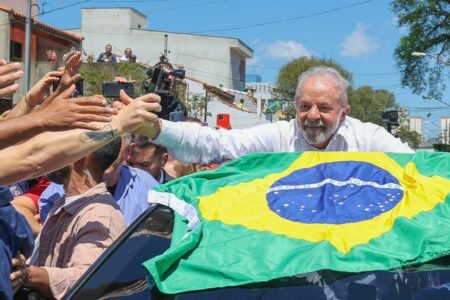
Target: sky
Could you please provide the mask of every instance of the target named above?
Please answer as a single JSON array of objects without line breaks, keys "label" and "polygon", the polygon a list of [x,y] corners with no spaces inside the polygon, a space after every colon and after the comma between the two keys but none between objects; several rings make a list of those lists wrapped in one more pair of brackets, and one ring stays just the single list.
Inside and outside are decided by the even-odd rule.
[{"label": "sky", "polygon": [[132,7],[146,15],[149,23],[148,29],[231,37],[238,38],[254,50],[254,57],[247,62],[247,74],[259,74],[264,82],[275,83],[280,67],[292,60],[301,56],[331,58],[353,74],[353,88],[368,84],[377,89],[387,89],[395,95],[397,103],[402,107],[408,108],[411,116],[422,116],[424,120],[424,137],[435,137],[439,135],[440,117],[450,115],[450,88],[446,89],[443,100],[449,105],[433,100],[424,100],[421,96],[413,95],[409,89],[402,88],[400,81],[400,74],[395,64],[394,51],[401,37],[407,34],[407,29],[399,27],[395,16],[391,9],[391,1],[387,0],[254,0],[81,0],[40,0],[41,21],[62,29],[80,27],[80,12],[82,7]]}]

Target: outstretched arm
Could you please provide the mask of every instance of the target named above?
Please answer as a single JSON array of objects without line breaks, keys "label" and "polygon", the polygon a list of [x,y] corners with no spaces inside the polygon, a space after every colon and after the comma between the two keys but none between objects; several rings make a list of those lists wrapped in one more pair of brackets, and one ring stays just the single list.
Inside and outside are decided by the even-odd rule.
[{"label": "outstretched arm", "polygon": [[137,99],[127,106],[122,109],[117,115],[112,117],[111,123],[97,123],[96,125],[102,128],[98,131],[76,129],[60,132],[45,132],[37,135],[22,144],[15,145],[0,151],[0,184],[9,184],[25,178],[34,178],[62,168],[96,150],[110,142],[116,137],[121,135],[126,132],[132,132],[137,131],[142,127],[147,127],[149,123],[158,117],[149,111],[160,111],[159,96],[152,94],[148,94]]}]

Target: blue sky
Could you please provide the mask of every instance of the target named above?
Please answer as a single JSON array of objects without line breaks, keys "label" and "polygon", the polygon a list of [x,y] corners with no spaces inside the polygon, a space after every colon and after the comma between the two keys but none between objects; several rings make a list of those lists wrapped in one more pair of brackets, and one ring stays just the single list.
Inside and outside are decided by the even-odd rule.
[{"label": "blue sky", "polygon": [[[389,90],[395,94],[397,103],[410,109],[410,115],[424,116],[424,121],[440,123],[440,116],[450,116],[450,107],[433,100],[424,100],[419,96],[414,95],[407,89],[403,89],[400,84],[400,75],[395,65],[393,54],[401,36],[406,34],[406,29],[398,27],[395,16],[391,10],[389,0],[323,0],[319,1],[305,0],[155,0],[129,0],[125,1],[107,0],[45,0],[40,0],[41,8],[44,1],[44,11],[50,12],[41,16],[39,20],[60,28],[76,28],[80,26],[80,7],[132,7],[145,14],[149,20],[149,29],[235,37],[240,39],[254,50],[254,59],[248,62],[247,73],[255,73],[263,77],[263,81],[275,82],[278,72],[278,68],[292,59],[303,55],[325,58],[331,58],[353,73],[353,87],[365,85]],[[439,135],[439,127],[430,123],[425,125],[425,136],[435,136]],[[450,93],[448,87],[444,97],[445,102],[450,103]],[[50,11],[70,4],[77,4],[60,10]],[[262,23],[271,23],[259,26],[248,26]],[[234,27],[245,27],[240,30]],[[282,22],[271,21],[286,20]],[[431,112],[431,117],[426,116]]]}]

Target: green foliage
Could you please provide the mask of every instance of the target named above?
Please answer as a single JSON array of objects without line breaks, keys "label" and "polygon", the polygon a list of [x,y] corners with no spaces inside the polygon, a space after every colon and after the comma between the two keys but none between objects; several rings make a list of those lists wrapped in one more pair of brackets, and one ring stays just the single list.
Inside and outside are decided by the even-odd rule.
[{"label": "green foliage", "polygon": [[287,107],[286,107],[283,112],[285,121],[290,121],[291,119],[295,119],[296,115],[296,108],[294,104],[294,102],[288,102]]},{"label": "green foliage", "polygon": [[311,68],[317,66],[327,66],[332,67],[339,71],[342,75],[345,78],[351,83],[351,74],[331,59],[321,59],[313,58],[301,57],[291,61],[283,66],[280,70],[277,80],[277,86],[276,90],[279,95],[281,99],[293,100],[296,92],[297,83],[299,75]]},{"label": "green foliage", "polygon": [[102,85],[103,81],[112,81],[116,77],[122,77],[130,81],[135,81],[134,85],[135,87],[135,94],[141,93],[143,80],[147,78],[145,72],[145,68],[138,64],[134,63],[118,63],[114,64],[96,63],[91,63],[89,64],[83,64],[80,72],[85,84],[85,95],[89,95],[102,94]]},{"label": "green foliage", "polygon": [[396,130],[396,133],[400,139],[404,142],[406,142],[413,148],[418,148],[420,145],[422,141],[422,137],[419,133],[415,131],[411,131],[404,127],[401,127]]},{"label": "green foliage", "polygon": [[450,145],[446,144],[433,144],[433,148],[434,148],[436,152],[450,152]]},{"label": "green foliage", "polygon": [[[207,105],[209,101],[205,96],[201,94],[194,93],[189,95],[187,101],[183,101],[187,110],[189,118],[190,117],[195,118],[199,118],[199,119],[204,116],[205,108],[207,108]],[[211,116],[211,112],[210,114],[208,111],[207,116]]]},{"label": "green foliage", "polygon": [[357,89],[350,92],[349,97],[349,104],[351,107],[350,117],[351,116],[358,119],[364,122],[371,122],[383,126],[385,125],[381,119],[381,113],[388,108],[392,108],[397,106],[395,102],[395,96],[390,92],[386,90],[375,90],[369,86],[362,86]]},{"label": "green foliage", "polygon": [[446,74],[448,74],[448,67],[441,63],[438,63],[427,56],[423,57],[413,57],[411,54],[416,51],[429,53],[437,56],[442,55],[448,55],[450,48],[450,2],[445,0],[393,0],[392,7],[398,18],[399,26],[405,27],[409,30],[408,35],[402,37],[398,46],[395,51],[395,56],[397,61],[397,65],[401,72],[402,76],[401,82],[404,87],[410,87],[415,94],[426,94],[428,98],[442,99],[442,92],[445,88]]}]

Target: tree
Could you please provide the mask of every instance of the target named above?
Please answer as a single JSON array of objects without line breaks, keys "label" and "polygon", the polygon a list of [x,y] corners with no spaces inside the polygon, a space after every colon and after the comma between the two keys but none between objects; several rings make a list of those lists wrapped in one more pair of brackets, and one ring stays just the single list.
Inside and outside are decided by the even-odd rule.
[{"label": "tree", "polygon": [[435,55],[448,55],[450,48],[450,2],[443,0],[394,0],[392,3],[393,11],[397,14],[399,26],[406,27],[409,31],[408,35],[402,37],[398,46],[395,51],[395,56],[397,61],[397,65],[402,75],[401,82],[403,86],[411,88],[414,94],[425,94],[430,98],[441,99],[447,78],[443,77],[449,73],[444,69],[446,66],[435,61],[432,62],[424,56],[423,58],[413,57],[411,54],[416,51],[429,53]]},{"label": "tree", "polygon": [[390,108],[396,108],[395,96],[390,92],[386,90],[375,90],[369,86],[362,86],[357,89],[350,91],[349,98],[349,104],[351,108],[350,116],[359,119],[364,122],[371,122],[377,124],[381,126],[385,126],[385,125],[381,118],[381,113],[386,110]]},{"label": "tree", "polygon": [[433,147],[436,152],[450,152],[450,145],[446,144],[442,144],[441,143],[437,144],[433,144]]},{"label": "tree", "polygon": [[407,127],[401,127],[396,130],[396,133],[401,140],[408,143],[410,147],[414,148],[418,148],[420,145],[422,141],[422,137],[421,136],[418,132],[414,131],[410,131]]},{"label": "tree", "polygon": [[[188,116],[194,118],[199,118],[199,119],[204,116],[205,110],[207,108],[207,104],[209,100],[204,95],[196,93],[191,93],[188,97],[187,101],[184,101],[184,104],[188,113]],[[207,116],[211,116],[211,113],[207,112]]]},{"label": "tree", "polygon": [[89,64],[83,64],[80,72],[85,84],[85,94],[87,95],[102,94],[102,87],[103,81],[112,81],[116,76],[125,78],[131,81],[135,81],[135,94],[141,93],[143,80],[147,78],[144,68],[138,64],[134,63],[118,63],[114,64],[94,63]]},{"label": "tree", "polygon": [[351,83],[351,74],[331,59],[319,59],[313,58],[301,57],[291,61],[283,66],[280,70],[278,76],[276,85],[277,87],[275,90],[281,99],[290,101],[294,100],[299,75],[306,71],[312,67],[319,66],[327,66],[332,67],[339,71],[342,75],[345,78]]}]

